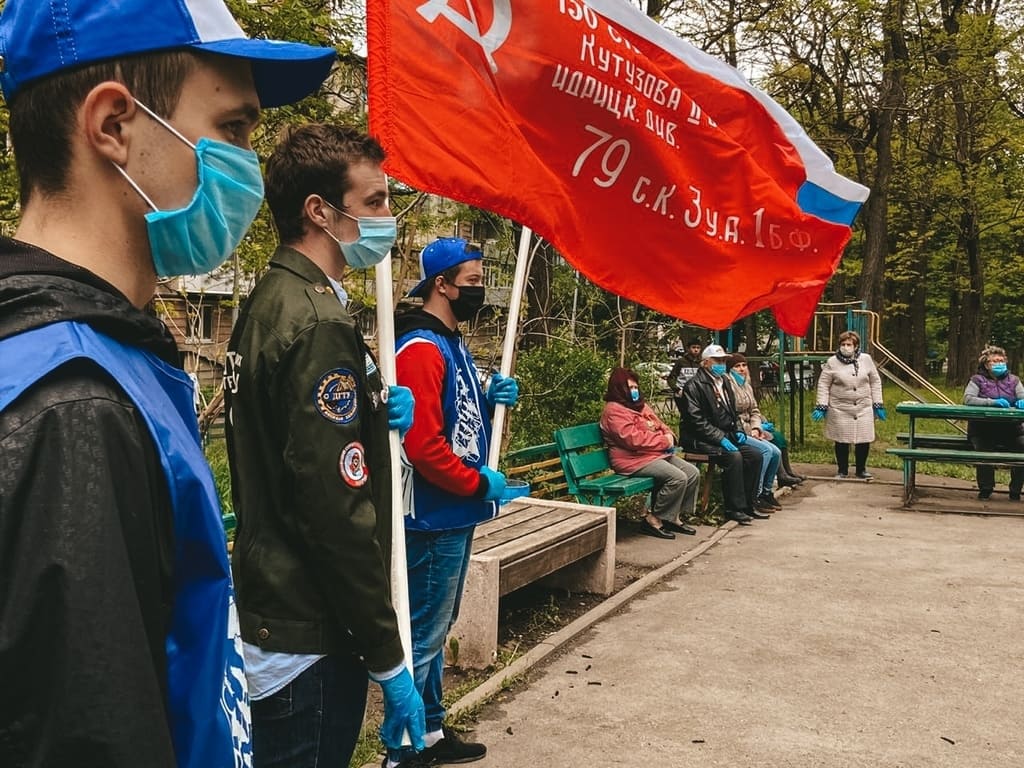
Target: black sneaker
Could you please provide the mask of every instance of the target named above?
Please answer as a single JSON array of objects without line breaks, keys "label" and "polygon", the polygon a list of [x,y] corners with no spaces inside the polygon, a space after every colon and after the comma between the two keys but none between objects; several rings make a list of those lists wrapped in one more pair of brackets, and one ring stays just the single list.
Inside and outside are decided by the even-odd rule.
[{"label": "black sneaker", "polygon": [[[428,760],[424,760],[420,754],[414,753],[402,759],[394,768],[428,768],[432,763]],[[385,755],[380,768],[387,768],[388,764],[388,759]]]},{"label": "black sneaker", "polygon": [[453,764],[473,762],[481,759],[486,755],[487,749],[483,744],[463,741],[457,733],[446,726],[442,726],[443,738],[430,747],[423,750],[417,756],[427,764]]},{"label": "black sneaker", "polygon": [[990,498],[992,493],[992,489],[981,489],[978,494],[978,499],[984,500]]}]

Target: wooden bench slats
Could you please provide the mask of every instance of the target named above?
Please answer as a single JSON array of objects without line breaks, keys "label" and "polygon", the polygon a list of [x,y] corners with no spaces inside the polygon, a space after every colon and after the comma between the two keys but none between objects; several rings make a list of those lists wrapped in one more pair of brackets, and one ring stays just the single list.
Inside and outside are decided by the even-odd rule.
[{"label": "wooden bench slats", "polygon": [[485,536],[474,537],[473,546],[473,553],[484,553],[497,546],[502,546],[544,528],[552,526],[580,516],[583,521],[580,527],[587,527],[592,519],[598,516],[570,509],[546,510],[541,514],[530,514],[531,510],[520,511],[509,519],[504,526],[488,525],[489,530]]},{"label": "wooden bench slats", "polygon": [[570,563],[580,560],[605,546],[606,530],[603,526],[593,528],[570,535],[558,542],[536,550],[507,566],[502,566],[499,578],[500,594],[504,595],[552,573]]},{"label": "wooden bench slats", "polygon": [[497,536],[474,541],[474,553],[486,555],[500,547],[503,564],[516,561],[536,551],[592,528],[599,527],[606,521],[595,515],[573,515],[564,516],[556,515],[537,520],[531,525],[507,529]]}]

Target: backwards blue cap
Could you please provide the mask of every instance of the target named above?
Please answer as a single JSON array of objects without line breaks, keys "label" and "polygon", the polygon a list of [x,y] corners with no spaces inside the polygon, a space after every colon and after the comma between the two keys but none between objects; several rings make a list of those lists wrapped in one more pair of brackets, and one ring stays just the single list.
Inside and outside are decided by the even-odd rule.
[{"label": "backwards blue cap", "polygon": [[138,54],[186,48],[250,60],[256,87],[262,107],[273,107],[298,101],[316,90],[328,75],[335,56],[335,49],[297,43],[248,38],[220,0],[7,0],[0,19],[0,86],[9,103],[25,85],[32,81],[86,64]]},{"label": "backwards blue cap", "polygon": [[479,260],[483,259],[483,253],[477,248],[472,248],[464,238],[439,238],[422,249],[420,256],[420,282],[409,292],[407,296],[419,296],[430,280],[445,271],[459,264],[473,260]]}]

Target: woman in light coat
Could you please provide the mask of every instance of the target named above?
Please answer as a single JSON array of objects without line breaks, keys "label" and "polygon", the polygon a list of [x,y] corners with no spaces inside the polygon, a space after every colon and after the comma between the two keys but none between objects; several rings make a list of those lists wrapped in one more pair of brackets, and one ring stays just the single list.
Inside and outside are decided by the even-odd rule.
[{"label": "woman in light coat", "polygon": [[856,476],[861,479],[871,479],[872,475],[865,470],[870,443],[875,439],[874,418],[886,420],[880,376],[870,356],[860,351],[860,336],[852,331],[846,331],[839,335],[839,350],[823,364],[817,387],[817,404],[811,418],[817,422],[825,418],[824,437],[835,442],[835,453],[839,479],[848,477],[849,445],[854,444]]}]

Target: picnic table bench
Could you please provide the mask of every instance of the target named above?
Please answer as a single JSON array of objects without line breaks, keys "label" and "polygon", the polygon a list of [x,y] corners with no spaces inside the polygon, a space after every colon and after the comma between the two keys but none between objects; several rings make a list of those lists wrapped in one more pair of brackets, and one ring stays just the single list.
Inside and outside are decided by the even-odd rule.
[{"label": "picnic table bench", "polygon": [[965,435],[945,435],[918,433],[916,427],[919,419],[965,420],[1001,422],[1024,422],[1024,411],[1004,408],[912,402],[901,402],[896,405],[896,412],[909,415],[909,432],[896,435],[898,440],[907,442],[907,447],[888,448],[886,452],[903,459],[903,504],[908,507],[912,502],[916,486],[916,466],[918,461],[927,461],[973,465],[988,465],[1001,468],[1024,466],[1024,453],[996,451],[977,451],[972,448]]}]

